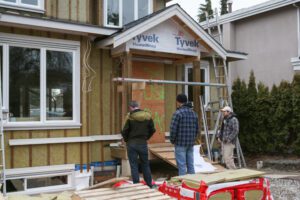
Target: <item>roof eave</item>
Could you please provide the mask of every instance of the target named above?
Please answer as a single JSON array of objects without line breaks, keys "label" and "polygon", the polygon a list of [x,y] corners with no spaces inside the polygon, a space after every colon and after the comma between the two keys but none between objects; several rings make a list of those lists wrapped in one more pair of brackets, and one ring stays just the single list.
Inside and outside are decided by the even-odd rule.
[{"label": "roof eave", "polygon": [[246,60],[248,59],[248,55],[247,54],[237,53],[228,52],[226,56],[227,56],[227,59],[225,59],[229,62],[239,61],[242,60]]}]

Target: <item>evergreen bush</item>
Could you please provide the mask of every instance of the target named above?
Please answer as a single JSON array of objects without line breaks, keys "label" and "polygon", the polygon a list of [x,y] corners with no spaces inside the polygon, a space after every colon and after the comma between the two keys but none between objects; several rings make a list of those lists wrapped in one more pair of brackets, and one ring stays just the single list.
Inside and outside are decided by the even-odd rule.
[{"label": "evergreen bush", "polygon": [[262,83],[256,84],[254,73],[251,71],[248,84],[239,78],[234,81],[232,88],[232,98],[234,110],[240,123],[240,131],[239,138],[244,152],[248,154],[256,154],[260,153],[267,154],[274,154],[278,155],[293,154],[300,155],[300,75],[295,75],[292,83],[288,83],[287,81],[283,81],[277,86],[274,85],[271,90]]}]

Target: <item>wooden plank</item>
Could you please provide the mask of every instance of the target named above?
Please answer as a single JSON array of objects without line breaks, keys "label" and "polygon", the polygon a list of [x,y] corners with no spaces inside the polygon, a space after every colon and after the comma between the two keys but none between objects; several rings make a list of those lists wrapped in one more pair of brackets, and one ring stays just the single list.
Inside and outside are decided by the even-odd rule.
[{"label": "wooden plank", "polygon": [[[175,153],[173,152],[174,153],[170,152],[166,152],[168,153],[168,156],[165,155],[164,152],[157,152],[154,150],[152,150],[151,148],[149,149],[151,153],[152,153],[159,158],[160,158],[166,162],[177,168],[176,161],[174,164]],[[173,156],[170,155],[173,154]]]},{"label": "wooden plank", "polygon": [[75,192],[73,196],[72,195],[72,200],[81,200],[79,199],[86,200],[127,200],[146,199],[157,200],[172,199],[174,199],[154,189],[151,189],[147,186],[140,184],[130,184],[132,185],[127,185],[123,187],[114,189],[110,188],[104,188],[92,190],[80,191]]},{"label": "wooden plank", "polygon": [[110,187],[114,184],[120,181],[124,181],[127,180],[125,181],[129,180],[129,177],[119,177],[121,178],[116,178],[110,179],[106,181],[100,183],[92,186],[88,188],[89,190],[92,189],[99,188]]},{"label": "wooden plank", "polygon": [[152,57],[161,58],[179,59],[182,59],[187,58],[185,56],[177,54],[166,53],[160,52],[151,51],[137,50],[131,50],[131,53],[135,55],[140,55]]},{"label": "wooden plank", "polygon": [[159,152],[159,155],[165,159],[170,160],[176,159],[175,158],[175,153],[173,152]]},{"label": "wooden plank", "polygon": [[162,196],[163,194],[159,192],[155,191],[150,193],[149,192],[142,194],[137,194],[133,196],[129,196],[118,198],[114,198],[114,200],[125,200],[123,199],[129,200],[146,199],[156,200],[163,199],[170,199],[170,197],[166,196]]},{"label": "wooden plank", "polygon": [[132,188],[130,191],[122,192],[113,192],[112,194],[108,194],[102,195],[102,194],[96,197],[98,198],[95,199],[100,200],[106,200],[113,199],[124,198],[128,199],[137,195],[143,195],[143,196],[147,194],[148,193],[152,193],[156,191],[153,189],[141,189],[137,190],[136,188]]},{"label": "wooden plank", "polygon": [[89,193],[83,194],[79,194],[80,197],[83,198],[99,196],[107,196],[112,195],[118,193],[125,193],[132,192],[130,191],[136,192],[140,190],[144,190],[149,189],[149,187],[144,185],[143,186],[133,187],[120,187],[122,188],[108,190],[95,192],[92,189]]},{"label": "wooden plank", "polygon": [[[91,193],[95,192],[108,191],[115,190],[112,188],[98,188],[100,189],[87,190],[79,191],[75,191],[75,194],[79,195]],[[121,188],[116,188],[119,190],[125,189],[128,188],[134,187],[145,186],[142,184],[131,184],[127,185]]]},{"label": "wooden plank", "polygon": [[154,147],[156,148],[150,147],[151,150],[157,152],[157,153],[162,152],[174,152],[175,150],[175,148],[173,147],[160,147],[162,148],[158,147]]},{"label": "wooden plank", "polygon": [[153,143],[148,145],[149,148],[162,147],[175,147],[170,143]]}]

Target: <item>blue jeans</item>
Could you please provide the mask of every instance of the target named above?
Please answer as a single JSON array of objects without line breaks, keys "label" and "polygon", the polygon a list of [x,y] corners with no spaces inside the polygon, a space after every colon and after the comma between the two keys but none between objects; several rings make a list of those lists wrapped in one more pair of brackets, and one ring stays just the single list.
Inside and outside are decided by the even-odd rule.
[{"label": "blue jeans", "polygon": [[181,146],[175,145],[175,153],[176,161],[179,173],[179,176],[184,175],[187,173],[190,174],[195,174],[194,165],[193,146],[189,146],[185,147],[186,146]]},{"label": "blue jeans", "polygon": [[140,182],[139,177],[139,173],[138,169],[139,161],[140,159],[143,175],[144,179],[147,185],[151,188],[152,188],[152,179],[149,161],[148,158],[148,149],[147,144],[127,144],[127,154],[128,156],[131,169],[131,173],[133,184],[138,183]]}]

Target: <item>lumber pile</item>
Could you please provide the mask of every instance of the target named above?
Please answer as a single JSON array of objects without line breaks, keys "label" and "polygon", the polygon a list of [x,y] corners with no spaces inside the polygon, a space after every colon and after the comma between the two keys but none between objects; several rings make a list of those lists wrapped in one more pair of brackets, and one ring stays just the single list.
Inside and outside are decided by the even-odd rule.
[{"label": "lumber pile", "polygon": [[103,188],[91,190],[82,191],[78,191],[73,195],[72,200],[140,200],[144,199],[159,200],[167,200],[174,199],[160,192],[155,189],[150,189],[149,187],[142,184],[133,184],[129,185],[126,185],[122,187],[116,188]]},{"label": "lumber pile", "polygon": [[210,185],[218,183],[223,183],[228,182],[245,180],[253,178],[261,177],[266,173],[264,172],[247,169],[239,169],[235,170],[229,170],[221,172],[210,174],[196,174],[181,176],[173,177],[171,180],[175,182],[184,180],[187,183],[192,187],[199,187],[199,182],[203,181],[208,185]]}]

